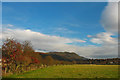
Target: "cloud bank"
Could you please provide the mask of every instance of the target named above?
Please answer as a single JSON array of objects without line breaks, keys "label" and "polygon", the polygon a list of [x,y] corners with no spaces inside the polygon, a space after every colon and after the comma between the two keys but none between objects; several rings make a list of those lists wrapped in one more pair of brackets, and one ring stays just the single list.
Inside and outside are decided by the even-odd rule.
[{"label": "cloud bank", "polygon": [[[40,33],[40,32],[31,31],[31,30],[15,29],[11,29],[5,28],[4,30],[3,28],[3,32],[2,36],[3,36],[1,39],[5,40],[3,39],[14,37],[14,38],[19,40],[21,41],[28,40],[32,42],[30,43],[32,43],[35,50],[40,50],[38,49],[49,51],[64,51],[75,52],[81,56],[84,56],[90,58],[105,58],[106,56],[113,57],[117,56],[117,46],[113,45],[111,46],[105,45],[101,47],[101,46],[90,45],[86,46],[79,46],[66,44],[69,43],[77,42],[81,43],[85,43],[86,41],[78,39],[74,39],[61,37],[57,36],[52,36]],[[98,35],[99,38],[101,38],[101,35]],[[112,41],[113,40],[114,42],[114,39],[110,40]],[[109,35],[108,37],[110,37]],[[94,38],[93,39],[94,41]],[[109,43],[109,40],[108,41]],[[116,54],[113,54],[114,53]]]},{"label": "cloud bank", "polygon": [[116,33],[118,33],[118,2],[109,2],[107,6],[105,8],[102,14],[102,16],[101,21],[102,25],[107,32]]}]

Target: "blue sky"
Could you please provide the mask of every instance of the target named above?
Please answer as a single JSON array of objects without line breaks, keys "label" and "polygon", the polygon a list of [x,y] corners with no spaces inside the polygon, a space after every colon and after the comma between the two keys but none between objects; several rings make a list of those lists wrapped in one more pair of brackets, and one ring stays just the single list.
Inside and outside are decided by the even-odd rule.
[{"label": "blue sky", "polygon": [[[106,14],[109,14],[108,11],[111,11],[111,4],[109,7],[109,3],[105,2],[3,2],[2,7],[2,11],[3,15],[2,16],[2,20],[4,27],[6,27],[14,31],[14,30],[18,31],[22,30],[27,33],[31,33],[28,35],[33,35],[33,33],[34,33],[46,36],[46,37],[51,36],[51,38],[48,38],[48,44],[43,44],[50,46],[49,43],[52,43],[52,38],[54,39],[56,37],[59,39],[63,40],[63,42],[60,41],[56,42],[59,43],[59,42],[62,43],[64,47],[65,46],[73,47],[75,49],[72,51],[76,50],[77,47],[76,46],[80,47],[85,46],[89,48],[89,47],[93,49],[93,46],[97,51],[96,47],[105,47],[113,44],[116,40],[112,37],[110,36],[116,36],[116,33],[112,31],[114,27],[110,26],[109,28],[108,24],[113,22],[116,20],[108,22],[106,22],[110,20],[103,18],[106,17]],[[37,36],[39,38],[37,38],[33,41],[38,40],[45,39],[45,38]],[[24,33],[21,33],[21,35],[19,33],[19,36],[23,35],[24,37]],[[33,36],[30,36],[31,39],[28,39],[32,41]],[[55,45],[59,48],[61,46]],[[45,47],[39,47],[45,49]],[[52,49],[47,49],[50,50],[54,50]],[[53,45],[56,44],[55,42]],[[71,50],[70,48],[68,51]],[[103,51],[105,50],[100,49]],[[112,19],[113,18],[109,19],[112,20]],[[64,43],[65,40],[66,43]],[[63,50],[62,47],[61,50]],[[80,52],[78,51],[77,51],[78,53]],[[82,54],[83,56],[85,55],[83,54]],[[62,39],[65,38],[64,40]],[[37,46],[38,47],[40,44]],[[106,46],[101,46],[104,45]],[[98,56],[100,55],[95,55]],[[109,8],[110,6],[110,10]]]},{"label": "blue sky", "polygon": [[[77,2],[73,3],[67,3],[63,2],[59,3],[56,2],[52,3],[32,3],[27,2],[27,3],[22,2],[20,3],[3,3],[3,24],[11,24],[17,26],[17,28],[29,29],[34,31],[41,32],[45,34],[61,36],[64,37],[85,39],[88,34],[90,35],[94,35],[100,32],[104,32],[104,28],[100,25],[101,14],[104,8],[107,4],[106,2],[90,2],[86,3],[82,2],[78,3]],[[81,35],[83,36],[80,36]]]}]

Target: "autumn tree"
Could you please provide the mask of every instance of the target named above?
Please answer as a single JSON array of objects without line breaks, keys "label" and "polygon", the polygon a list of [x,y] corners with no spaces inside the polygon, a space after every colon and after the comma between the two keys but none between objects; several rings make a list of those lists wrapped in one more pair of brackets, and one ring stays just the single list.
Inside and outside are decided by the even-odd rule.
[{"label": "autumn tree", "polygon": [[[31,45],[30,42],[26,41],[23,43],[18,42],[17,40],[11,39],[6,39],[3,44],[2,47],[2,52],[3,56],[2,54],[4,60],[3,64],[6,65],[2,67],[5,67],[6,72],[10,71],[13,72],[18,71],[23,69],[23,66],[28,66],[31,62],[32,64],[32,60],[31,56],[35,54],[33,54],[34,52],[34,50]],[[33,60],[36,61],[38,60]]]},{"label": "autumn tree", "polygon": [[34,50],[31,43],[29,42],[31,41],[24,41],[23,44],[23,51],[24,55],[32,55],[30,56],[34,55]]},{"label": "autumn tree", "polygon": [[[13,39],[6,39],[3,44],[2,46],[2,56],[5,59],[4,61],[6,62],[2,64],[6,64],[6,66],[5,66],[7,70],[6,71],[10,71],[10,69],[12,69],[11,67],[12,67],[13,64],[16,64],[16,61],[15,60],[19,55],[22,55],[23,52],[23,48],[22,45],[18,42],[16,40]],[[16,66],[15,67],[16,67]],[[9,70],[8,69],[9,69]]]}]

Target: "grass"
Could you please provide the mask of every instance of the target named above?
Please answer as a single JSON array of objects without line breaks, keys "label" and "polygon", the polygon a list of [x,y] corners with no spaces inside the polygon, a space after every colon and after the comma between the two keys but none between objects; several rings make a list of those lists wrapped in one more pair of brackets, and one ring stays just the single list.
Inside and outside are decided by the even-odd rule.
[{"label": "grass", "polygon": [[34,70],[35,71],[31,71],[19,74],[10,75],[5,78],[118,78],[118,65],[60,65],[58,66],[51,66],[46,68]]}]

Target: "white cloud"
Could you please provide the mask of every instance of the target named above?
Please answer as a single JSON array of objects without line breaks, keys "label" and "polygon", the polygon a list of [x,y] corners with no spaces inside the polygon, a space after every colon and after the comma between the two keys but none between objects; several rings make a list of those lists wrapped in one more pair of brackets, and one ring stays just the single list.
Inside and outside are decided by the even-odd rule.
[{"label": "white cloud", "polygon": [[85,40],[73,39],[72,38],[73,41],[78,42],[87,42]]},{"label": "white cloud", "polygon": [[104,28],[107,32],[118,33],[118,2],[109,2],[107,6],[105,8],[102,14],[101,22]]},{"label": "white cloud", "polygon": [[56,51],[64,51],[75,52],[81,56],[84,56],[89,58],[93,57],[91,58],[99,58],[97,57],[98,55],[102,57],[98,57],[100,58],[104,58],[104,56],[108,56],[112,55],[111,58],[113,55],[117,57],[117,51],[116,53],[117,46],[112,47],[114,46],[113,45],[111,46],[105,46],[107,45],[100,47],[91,45],[85,46],[81,46],[69,45],[65,43],[80,42],[86,42],[83,40],[77,39],[63,38],[65,37],[52,36],[40,33],[41,32],[35,32],[30,30],[14,29],[10,29],[6,28],[4,29],[3,30],[3,39],[7,38],[8,37],[14,37],[14,38],[19,40],[22,41],[27,40],[31,41],[31,44],[32,42],[34,48],[37,50],[42,49],[40,50]]},{"label": "white cloud", "polygon": [[92,38],[90,41],[94,43],[101,44],[106,46],[110,45],[108,46],[112,45],[116,45],[117,47],[118,42],[118,38],[117,37],[115,38],[111,37],[117,34],[118,32],[118,9],[119,5],[118,7],[118,2],[109,2],[108,4],[103,11],[102,15],[101,20],[102,25],[106,31],[107,32],[103,32],[99,33],[95,36],[88,35],[87,37]]},{"label": "white cloud", "polygon": [[13,25],[11,24],[7,24],[8,27],[13,27]]},{"label": "white cloud", "polygon": [[91,42],[99,44],[110,45],[117,45],[118,41],[118,39],[116,38],[114,38],[111,36],[115,34],[103,32],[101,33],[100,33],[95,36],[91,39]]},{"label": "white cloud", "polygon": [[116,37],[111,37],[114,36],[118,33],[118,3],[116,2],[109,2],[107,6],[105,8],[102,14],[102,16],[101,21],[102,25],[106,31],[107,32],[102,32],[95,35],[96,36],[88,35],[87,36],[88,38],[92,38],[89,40],[94,43],[101,44],[103,45],[99,47],[97,47],[97,46],[93,48],[93,47],[91,47],[92,49],[90,50],[93,50],[93,55],[92,53],[91,57],[97,57],[95,58],[99,57],[103,58],[101,57],[113,57],[117,56],[118,58],[118,38]]},{"label": "white cloud", "polygon": [[[7,38],[11,37],[9,38],[14,37],[16,39],[24,41],[25,40],[31,40],[29,41],[33,42],[33,46],[35,44],[36,46],[39,42],[39,44],[44,45],[60,45],[68,43],[79,42],[86,42],[86,41],[78,39],[73,39],[61,37],[55,36],[46,35],[39,32],[36,32],[29,30],[13,29],[11,29],[5,28],[3,31],[3,39]],[[36,48],[37,48],[40,46],[38,45]]]},{"label": "white cloud", "polygon": [[[105,57],[103,58],[107,57],[105,58],[110,57],[118,57],[118,38],[116,37],[111,37],[114,36],[118,33],[118,3],[116,2],[109,2],[107,6],[105,8],[102,14],[101,21],[103,27],[106,31],[107,32],[102,32],[95,35],[96,36],[88,35],[86,36],[89,38],[91,38],[90,41],[97,44],[101,44],[101,46],[99,47],[95,46],[93,47],[89,47],[92,53],[91,57],[99,58],[102,57],[100,58]],[[89,52],[89,49],[88,50]]]}]

